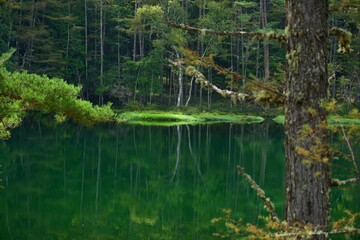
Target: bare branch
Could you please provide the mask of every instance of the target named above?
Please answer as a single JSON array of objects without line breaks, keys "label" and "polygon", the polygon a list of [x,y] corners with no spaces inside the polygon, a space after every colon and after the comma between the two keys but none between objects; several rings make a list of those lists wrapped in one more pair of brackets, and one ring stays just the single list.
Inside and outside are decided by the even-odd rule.
[{"label": "bare branch", "polygon": [[354,153],[349,140],[345,131],[343,124],[338,120],[336,120],[339,124],[341,128],[343,135],[344,138],[346,142],[348,147],[351,154],[352,161],[354,166],[355,173],[358,175],[359,175],[359,171],[357,166]]},{"label": "bare branch", "polygon": [[256,192],[259,197],[263,200],[265,207],[265,208],[269,213],[272,220],[276,220],[275,221],[280,223],[280,221],[278,217],[277,216],[274,205],[270,200],[270,198],[266,197],[264,190],[261,189],[257,184],[251,177],[251,176],[246,173],[243,168],[242,169],[239,165],[236,167],[239,173],[240,174],[244,176],[246,181],[247,181]]},{"label": "bare branch", "polygon": [[333,186],[341,186],[349,184],[355,184],[359,182],[360,182],[360,177],[355,177],[357,178],[352,178],[344,180],[336,179],[337,178],[332,178],[330,183],[332,187]]},{"label": "bare branch", "polygon": [[281,44],[285,44],[286,42],[286,35],[284,34],[275,33],[274,31],[270,31],[265,33],[263,32],[256,32],[234,31],[219,31],[211,29],[205,29],[207,28],[202,29],[189,26],[182,24],[177,24],[168,22],[168,25],[171,27],[186,30],[188,31],[201,33],[203,35],[209,34],[213,35],[226,36],[243,36],[248,37],[253,39],[251,40],[266,40],[264,41],[272,40],[276,40]]}]

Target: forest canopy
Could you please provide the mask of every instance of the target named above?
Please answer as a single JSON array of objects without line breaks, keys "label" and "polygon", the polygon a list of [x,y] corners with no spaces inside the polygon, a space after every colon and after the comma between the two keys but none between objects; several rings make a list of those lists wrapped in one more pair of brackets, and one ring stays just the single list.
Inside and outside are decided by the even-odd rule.
[{"label": "forest canopy", "polygon": [[[167,107],[187,105],[197,107],[206,107],[214,109],[227,109],[231,107],[229,102],[214,94],[197,86],[191,77],[185,75],[176,67],[169,65],[167,59],[174,61],[187,55],[182,49],[192,49],[201,57],[213,57],[215,63],[240,74],[242,78],[220,75],[212,66],[200,67],[208,80],[223,89],[244,90],[249,78],[284,85],[286,62],[284,46],[269,41],[259,41],[240,35],[227,35],[219,36],[175,29],[167,23],[183,24],[201,29],[211,29],[215,31],[240,31],[261,34],[271,33],[275,36],[285,34],[285,2],[280,0],[262,1],[243,0],[239,1],[214,0],[200,1],[137,1],[133,2],[124,0],[110,1],[74,1],[42,0],[36,1],[24,0],[22,1],[0,1],[0,52],[6,52],[12,47],[18,49],[11,61],[11,70],[25,70],[29,72],[63,79],[68,83],[82,85],[81,96],[95,103],[113,102],[117,106],[130,106],[134,107],[153,104]],[[330,79],[329,94],[339,102],[347,105],[358,104],[360,100],[360,72],[359,1],[330,0],[329,4],[330,16],[328,20],[329,27],[343,28],[352,33],[351,54],[345,57],[338,52],[338,46],[348,39],[330,38],[329,43],[329,76],[335,76]],[[253,101],[246,101],[238,107],[244,110],[254,108]],[[255,107],[261,111],[265,106],[256,102]]]}]

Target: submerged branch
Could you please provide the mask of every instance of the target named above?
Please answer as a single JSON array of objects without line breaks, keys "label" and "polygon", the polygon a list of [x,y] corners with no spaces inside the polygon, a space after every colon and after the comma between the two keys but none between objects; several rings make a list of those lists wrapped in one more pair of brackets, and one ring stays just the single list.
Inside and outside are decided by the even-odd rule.
[{"label": "submerged branch", "polygon": [[270,198],[266,197],[264,190],[261,189],[257,184],[251,177],[251,176],[246,173],[243,168],[242,169],[239,165],[236,167],[239,173],[245,177],[245,179],[257,193],[259,197],[263,200],[265,207],[265,209],[269,212],[271,219],[277,221],[275,222],[280,222],[279,218],[277,216],[274,205],[271,201]]}]

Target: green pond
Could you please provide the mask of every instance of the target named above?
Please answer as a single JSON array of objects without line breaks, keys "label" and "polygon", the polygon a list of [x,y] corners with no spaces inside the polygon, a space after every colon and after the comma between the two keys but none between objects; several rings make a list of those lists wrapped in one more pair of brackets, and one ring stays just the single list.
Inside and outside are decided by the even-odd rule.
[{"label": "green pond", "polygon": [[[235,217],[242,217],[245,222],[260,223],[258,215],[266,215],[262,202],[253,190],[236,171],[236,165],[242,166],[265,191],[274,202],[279,215],[283,216],[285,190],[284,179],[284,126],[267,122],[260,124],[222,124],[162,127],[131,125],[103,125],[89,128],[68,124],[54,126],[37,122],[27,122],[14,131],[10,140],[0,143],[1,184],[4,188],[0,190],[0,239],[190,239],[213,239],[212,233],[220,231],[219,226],[211,224],[211,219],[222,216],[222,208],[232,209]],[[359,212],[359,187],[349,186],[339,190],[332,190],[332,200],[333,216],[338,218],[341,211],[348,209]],[[336,164],[336,175],[344,178],[353,168],[350,162]],[[332,141],[341,148],[346,149],[346,143],[336,141],[336,136],[332,136]],[[354,147],[355,155],[360,156],[360,147]]]}]

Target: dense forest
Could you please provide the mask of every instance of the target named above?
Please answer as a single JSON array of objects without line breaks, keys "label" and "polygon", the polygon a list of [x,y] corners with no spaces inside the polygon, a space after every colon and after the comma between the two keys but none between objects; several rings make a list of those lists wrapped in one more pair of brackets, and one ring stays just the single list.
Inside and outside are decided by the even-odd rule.
[{"label": "dense forest", "polygon": [[[286,21],[284,1],[280,0],[241,1],[211,0],[199,0],[193,1],[183,0],[165,1],[85,0],[81,1],[67,0],[2,0],[0,4],[0,53],[6,52],[11,48],[17,49],[7,68],[11,70],[26,70],[31,73],[43,74],[63,79],[69,83],[82,86],[81,94],[83,98],[101,104],[111,101],[117,106],[130,106],[134,107],[143,105],[172,106],[192,105],[196,107],[215,108],[222,102],[222,106],[232,106],[232,103],[195,84],[194,79],[183,73],[181,69],[168,62],[191,55],[201,59],[208,59],[211,63],[198,66],[210,82],[214,83],[224,89],[252,91],[247,88],[248,80],[271,82],[279,86],[283,86],[286,70],[285,47],[271,41],[254,41],[241,35],[212,35],[173,28],[170,24],[183,24],[203,29],[212,29],[216,31],[235,31],[284,33]],[[330,0],[329,26],[344,28],[352,33],[352,53],[345,57],[338,52],[338,38],[331,38],[329,46],[329,94],[339,102],[350,103],[360,103],[360,1]],[[222,74],[217,68],[218,64],[225,70],[238,73],[239,77],[233,74]],[[253,101],[249,101],[239,107],[254,106]]]}]

